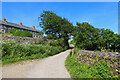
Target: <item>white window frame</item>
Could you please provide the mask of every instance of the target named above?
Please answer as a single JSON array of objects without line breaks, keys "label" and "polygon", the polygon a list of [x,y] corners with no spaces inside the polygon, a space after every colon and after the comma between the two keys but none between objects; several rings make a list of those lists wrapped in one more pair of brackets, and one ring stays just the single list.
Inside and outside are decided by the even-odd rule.
[{"label": "white window frame", "polygon": [[3,29],[0,30],[2,31],[0,32],[5,33],[5,30]]},{"label": "white window frame", "polygon": [[23,31],[23,29],[18,29],[21,31]]},{"label": "white window frame", "polygon": [[14,29],[12,26],[11,29]]},{"label": "white window frame", "polygon": [[5,28],[7,26],[3,25],[2,24],[2,28]]}]

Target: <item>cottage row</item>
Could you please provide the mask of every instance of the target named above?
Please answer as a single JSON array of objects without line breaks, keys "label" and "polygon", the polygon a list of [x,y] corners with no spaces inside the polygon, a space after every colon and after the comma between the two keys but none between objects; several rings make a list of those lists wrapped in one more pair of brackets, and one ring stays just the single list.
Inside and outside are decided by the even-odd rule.
[{"label": "cottage row", "polygon": [[32,33],[33,37],[35,37],[42,38],[43,36],[43,34],[39,34],[39,32],[42,32],[36,29],[35,28],[34,24],[32,27],[24,26],[21,21],[19,24],[13,23],[6,21],[6,18],[3,18],[3,20],[0,20],[0,33],[10,33],[10,30],[16,28],[14,29],[19,29],[21,31],[28,31]]}]

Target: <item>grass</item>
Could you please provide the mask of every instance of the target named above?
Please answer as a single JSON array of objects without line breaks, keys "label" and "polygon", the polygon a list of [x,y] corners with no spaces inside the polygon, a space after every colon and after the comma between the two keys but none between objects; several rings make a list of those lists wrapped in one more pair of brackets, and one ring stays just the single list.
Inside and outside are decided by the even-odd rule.
[{"label": "grass", "polygon": [[29,60],[38,59],[42,59],[48,57],[48,55],[41,55],[37,54],[39,55],[33,55],[25,57],[21,57],[8,59],[4,60],[4,57],[3,60],[2,64],[5,65],[3,64],[8,64],[17,62]]},{"label": "grass", "polygon": [[41,39],[37,37],[36,37],[32,37],[34,38]]},{"label": "grass", "polygon": [[13,34],[9,33],[2,33],[2,35],[8,35],[13,36]]}]

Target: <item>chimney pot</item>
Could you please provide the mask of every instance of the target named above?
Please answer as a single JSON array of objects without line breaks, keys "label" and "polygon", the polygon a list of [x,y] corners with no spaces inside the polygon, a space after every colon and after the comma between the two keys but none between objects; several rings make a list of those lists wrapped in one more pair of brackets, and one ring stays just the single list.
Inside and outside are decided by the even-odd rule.
[{"label": "chimney pot", "polygon": [[20,22],[19,25],[22,25],[22,22]]},{"label": "chimney pot", "polygon": [[35,29],[35,26],[34,25],[31,27]]},{"label": "chimney pot", "polygon": [[6,21],[6,18],[4,16],[3,21]]}]

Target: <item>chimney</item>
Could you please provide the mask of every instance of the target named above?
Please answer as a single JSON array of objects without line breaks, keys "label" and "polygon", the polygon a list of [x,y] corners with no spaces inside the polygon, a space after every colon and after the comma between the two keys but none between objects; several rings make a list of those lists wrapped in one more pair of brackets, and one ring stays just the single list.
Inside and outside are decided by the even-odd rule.
[{"label": "chimney", "polygon": [[3,21],[6,21],[6,18],[3,18]]},{"label": "chimney", "polygon": [[35,29],[35,26],[34,25],[31,27]]},{"label": "chimney", "polygon": [[19,25],[22,25],[22,22],[20,22]]}]

